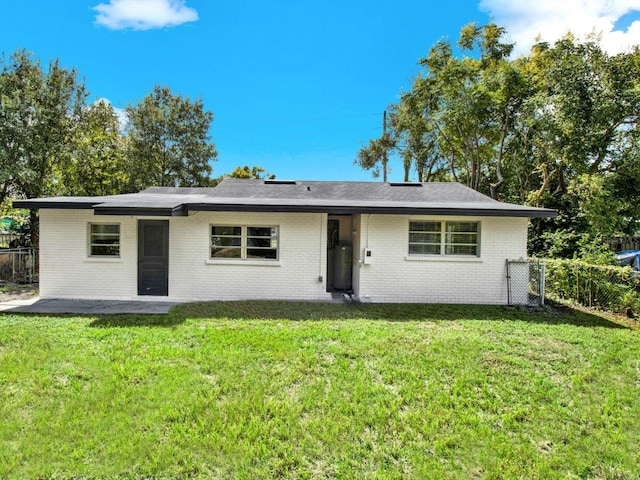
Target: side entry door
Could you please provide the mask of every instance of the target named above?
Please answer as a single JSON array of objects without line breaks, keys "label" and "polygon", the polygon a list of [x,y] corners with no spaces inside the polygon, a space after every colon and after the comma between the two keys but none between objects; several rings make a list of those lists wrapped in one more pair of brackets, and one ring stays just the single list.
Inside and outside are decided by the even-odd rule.
[{"label": "side entry door", "polygon": [[169,220],[138,220],[138,295],[164,296],[168,296],[169,239]]}]

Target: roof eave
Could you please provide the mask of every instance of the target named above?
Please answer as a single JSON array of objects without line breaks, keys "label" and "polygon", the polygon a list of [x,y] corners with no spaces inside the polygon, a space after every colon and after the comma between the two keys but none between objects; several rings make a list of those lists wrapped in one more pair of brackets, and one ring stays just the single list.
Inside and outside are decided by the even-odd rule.
[{"label": "roof eave", "polygon": [[554,218],[557,214],[556,210],[535,208],[447,207],[376,206],[325,205],[321,204],[308,205],[302,204],[210,203],[184,203],[167,207],[151,207],[130,205],[126,206],[106,205],[101,207],[101,202],[46,201],[30,200],[17,200],[13,202],[14,208],[43,209],[81,209],[94,210],[94,215],[131,216],[185,216],[192,212],[202,211],[251,212],[287,212],[340,214],[344,215],[355,214],[387,214],[473,216],[502,217]]},{"label": "roof eave", "polygon": [[19,208],[35,210],[38,209],[91,209],[100,202],[88,202],[66,201],[44,201],[35,199],[37,200],[15,200],[11,203],[13,208]]},{"label": "roof eave", "polygon": [[105,216],[151,216],[158,217],[187,216],[188,212],[181,205],[176,207],[160,208],[136,207],[103,207],[97,206],[94,210],[94,215]]},{"label": "roof eave", "polygon": [[472,216],[505,217],[550,218],[555,217],[557,213],[553,210],[543,209],[503,209],[481,208],[457,208],[435,207],[404,207],[382,206],[333,206],[311,205],[281,205],[237,204],[221,204],[202,203],[198,204],[184,204],[185,211],[215,211],[238,212],[285,212],[343,214],[390,214]]}]

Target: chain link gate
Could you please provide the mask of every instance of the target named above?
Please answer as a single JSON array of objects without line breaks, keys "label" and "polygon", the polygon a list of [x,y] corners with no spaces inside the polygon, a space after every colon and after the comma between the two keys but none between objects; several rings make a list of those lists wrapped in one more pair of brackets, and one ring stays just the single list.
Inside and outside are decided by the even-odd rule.
[{"label": "chain link gate", "polygon": [[544,306],[545,270],[545,264],[537,260],[518,259],[518,260],[506,260],[508,305]]},{"label": "chain link gate", "polygon": [[18,248],[16,249],[0,249],[0,282],[6,282],[16,284],[28,284],[38,282],[38,250],[31,248]]}]

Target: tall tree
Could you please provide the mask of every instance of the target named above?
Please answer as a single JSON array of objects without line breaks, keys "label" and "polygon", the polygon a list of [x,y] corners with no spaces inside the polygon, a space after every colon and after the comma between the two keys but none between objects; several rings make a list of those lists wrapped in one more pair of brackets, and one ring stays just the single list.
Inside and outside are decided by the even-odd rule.
[{"label": "tall tree", "polygon": [[[632,184],[622,179],[634,176],[634,162],[628,160],[636,157],[640,100],[638,85],[640,66],[638,50],[613,56],[607,55],[594,38],[579,43],[569,34],[551,46],[542,42],[534,46],[528,58],[519,59],[521,71],[531,79],[536,91],[525,102],[514,128],[515,134],[510,149],[520,159],[522,167],[517,171],[517,181],[522,187],[524,200],[532,204],[559,209],[559,217],[552,222],[536,220],[532,246],[535,250],[550,251],[563,255],[573,255],[580,240],[588,237],[597,242],[598,237],[617,233],[636,234],[639,215],[636,208],[628,208],[638,196]],[[564,244],[566,248],[558,252],[556,246]]]},{"label": "tall tree", "polygon": [[425,120],[430,122],[443,157],[448,159],[453,179],[463,182],[472,188],[490,193],[496,199],[504,181],[503,175],[504,149],[509,133],[509,125],[520,101],[522,84],[517,71],[511,68],[508,59],[514,45],[500,41],[506,31],[493,23],[482,27],[472,23],[462,28],[457,45],[465,55],[461,58],[454,57],[451,45],[443,41],[436,45],[420,63],[426,68],[426,72],[417,78],[411,93]]},{"label": "tall tree", "polygon": [[395,147],[394,139],[389,133],[385,131],[380,138],[370,140],[367,146],[364,147],[358,152],[355,164],[366,170],[370,170],[374,178],[382,177],[386,182],[388,169],[387,164],[387,160],[390,153]]},{"label": "tall tree", "polygon": [[3,199],[9,191],[16,196],[36,197],[58,193],[58,181],[54,176],[54,165],[68,158],[70,150],[69,145],[74,133],[74,126],[81,113],[87,95],[83,84],[75,70],[62,68],[57,59],[50,62],[47,70],[43,70],[39,61],[23,49],[14,53],[8,60],[4,60],[0,74],[0,170],[2,174],[0,192]]},{"label": "tall tree", "polygon": [[72,147],[68,161],[57,165],[58,174],[63,194],[68,195],[97,196],[118,194],[126,191],[128,178],[125,147],[125,139],[121,131],[120,119],[112,106],[106,101],[100,100],[84,108],[76,124],[71,144]]},{"label": "tall tree", "polygon": [[137,190],[151,186],[206,186],[211,184],[212,162],[216,160],[217,152],[209,134],[210,125],[213,120],[213,113],[204,109],[202,100],[192,101],[179,95],[174,95],[168,87],[155,86],[152,92],[134,105],[127,106],[128,124],[126,131],[128,139],[128,153],[130,181],[128,186],[132,190]]},{"label": "tall tree", "polygon": [[505,30],[493,24],[482,26],[470,23],[461,30],[457,54],[448,41],[438,42],[420,62],[423,68],[399,103],[390,107],[390,133],[372,141],[358,153],[359,164],[365,168],[378,168],[383,153],[396,152],[403,161],[406,180],[413,164],[419,179],[458,181],[498,199],[558,209],[557,219],[534,220],[530,245],[532,253],[571,256],[585,246],[601,244],[600,237],[616,234],[640,234],[638,165],[640,146],[640,47],[612,57],[603,51],[595,37],[579,42],[569,34],[553,45],[542,42],[535,45],[528,56],[510,59],[511,45],[502,41]]},{"label": "tall tree", "polygon": [[[45,71],[41,65],[29,52],[23,50],[16,52],[7,59],[3,58],[0,76],[0,201],[8,195],[32,198],[59,193],[59,181],[54,176],[55,164],[68,160],[75,122],[81,113],[87,95],[83,84],[75,70],[61,67],[57,59],[51,61]],[[32,211],[31,222],[33,242],[37,241],[37,215]]]},{"label": "tall tree", "polygon": [[409,182],[412,167],[415,171],[419,182],[425,182],[437,180],[447,180],[449,176],[447,169],[447,163],[437,145],[438,140],[437,134],[431,121],[423,115],[420,109],[415,106],[416,97],[409,95],[404,95],[399,104],[390,107],[390,120],[391,134],[394,140],[393,145],[402,158],[404,170],[404,181]]},{"label": "tall tree", "polygon": [[521,101],[522,79],[517,70],[510,67],[508,58],[513,46],[500,40],[505,30],[493,24],[481,27],[472,22],[461,30],[458,46],[465,55],[462,59],[454,56],[451,44],[446,41],[438,42],[420,62],[425,69],[415,79],[411,90],[403,95],[399,104],[391,106],[390,133],[372,141],[359,152],[357,163],[365,168],[374,169],[381,163],[380,159],[391,150],[402,156],[406,182],[413,164],[420,180],[450,178],[464,183],[477,190],[483,190],[497,198],[504,182],[503,170],[504,154],[510,124]]}]

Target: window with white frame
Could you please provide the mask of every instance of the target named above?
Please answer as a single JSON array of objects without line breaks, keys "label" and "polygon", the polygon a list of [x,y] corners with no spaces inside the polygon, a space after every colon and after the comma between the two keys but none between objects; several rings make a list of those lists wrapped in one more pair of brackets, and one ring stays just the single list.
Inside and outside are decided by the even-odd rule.
[{"label": "window with white frame", "polygon": [[409,221],[409,255],[416,255],[479,256],[479,222],[460,222],[420,221]]},{"label": "window with white frame", "polygon": [[89,226],[89,233],[88,238],[89,242],[89,255],[93,257],[120,257],[120,224],[103,224],[91,223]]},{"label": "window with white frame", "polygon": [[269,260],[278,260],[278,226],[247,226],[211,225],[211,233],[210,256],[213,259],[234,259],[249,260],[253,259],[260,260],[264,259]]}]

